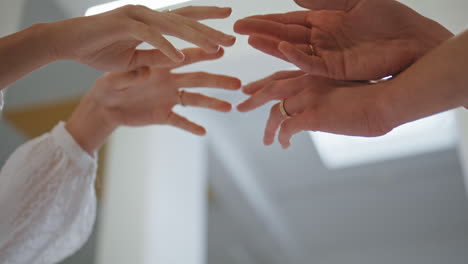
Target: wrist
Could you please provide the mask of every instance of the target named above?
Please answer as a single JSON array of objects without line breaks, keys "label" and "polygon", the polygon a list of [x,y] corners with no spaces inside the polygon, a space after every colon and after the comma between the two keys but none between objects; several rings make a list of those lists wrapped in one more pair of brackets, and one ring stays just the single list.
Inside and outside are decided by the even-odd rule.
[{"label": "wrist", "polygon": [[88,94],[82,100],[69,119],[66,124],[66,128],[71,135],[80,146],[87,152],[92,155],[104,144],[106,140],[113,132],[117,126],[111,124],[107,121],[108,117],[104,108],[101,107],[92,97],[92,95]]},{"label": "wrist", "polygon": [[[90,21],[90,17],[79,17],[48,23],[47,25],[49,29],[49,34],[51,42],[50,45],[52,51],[53,57],[57,60],[76,60],[77,56],[76,54],[80,49],[80,45],[85,45],[87,40],[88,35],[83,35],[83,28],[88,27],[88,28],[93,26],[94,21]],[[92,31],[89,28],[88,31]]]},{"label": "wrist", "polygon": [[35,53],[35,59],[40,62],[41,66],[51,63],[60,59],[57,55],[56,44],[55,46],[56,38],[56,32],[54,32],[54,28],[51,23],[38,23],[32,25],[24,30],[28,33],[24,35],[29,36],[28,42],[32,44],[31,48]]}]

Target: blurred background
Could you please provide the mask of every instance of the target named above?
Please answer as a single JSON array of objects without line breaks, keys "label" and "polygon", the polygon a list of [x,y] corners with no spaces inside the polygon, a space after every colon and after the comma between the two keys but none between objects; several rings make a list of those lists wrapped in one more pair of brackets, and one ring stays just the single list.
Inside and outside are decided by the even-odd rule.
[{"label": "blurred background", "polygon": [[[65,260],[63,264],[86,263],[248,264],[304,264],[308,263],[329,264],[384,264],[403,263],[420,264],[443,263],[468,264],[468,204],[460,155],[460,143],[465,135],[456,117],[467,113],[452,111],[406,125],[381,138],[373,139],[353,138],[317,133],[302,133],[295,137],[289,150],[282,150],[278,144],[266,148],[262,143],[263,129],[270,109],[268,105],[246,114],[237,113],[221,114],[198,109],[176,108],[177,111],[206,126],[209,135],[198,138],[168,127],[124,128],[117,131],[100,153],[100,170],[96,186],[99,199],[99,211],[94,233],[86,245],[73,256]],[[79,100],[101,73],[73,62],[61,61],[44,67],[11,86],[6,92],[6,109],[0,124],[0,165],[23,142],[50,130],[60,120],[65,120]],[[0,33],[4,35],[39,22],[46,22],[84,15],[89,8],[106,3],[110,0],[26,0],[16,1],[0,0]],[[249,47],[246,38],[239,36],[235,47],[227,49],[225,57],[218,61],[201,63],[181,69],[181,71],[207,71],[237,76],[246,84],[280,70],[293,69],[292,65],[266,55]],[[230,19],[206,23],[231,34],[232,25],[238,19],[248,15],[299,10],[292,0],[258,1],[198,0],[176,5],[166,4],[171,8],[188,5],[213,5],[234,7]],[[405,0],[404,2],[426,16],[436,20],[457,34],[467,28],[468,1],[463,0]],[[214,91],[200,88],[203,92],[226,99],[235,104],[246,98],[241,92]],[[178,47],[183,48],[188,44],[174,40]]]}]

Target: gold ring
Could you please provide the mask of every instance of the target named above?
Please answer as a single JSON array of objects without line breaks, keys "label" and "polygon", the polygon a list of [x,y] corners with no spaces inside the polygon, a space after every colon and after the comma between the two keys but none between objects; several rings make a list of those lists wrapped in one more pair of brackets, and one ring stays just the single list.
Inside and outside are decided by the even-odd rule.
[{"label": "gold ring", "polygon": [[309,44],[308,46],[309,46],[312,57],[313,56],[317,55],[316,54],[315,49],[313,45]]},{"label": "gold ring", "polygon": [[279,107],[280,109],[280,111],[283,116],[283,117],[288,118],[292,116],[287,112],[287,110],[285,108],[285,100],[287,99],[283,99],[280,103]]},{"label": "gold ring", "polygon": [[179,103],[181,106],[185,106],[185,105],[183,101],[183,96],[185,92],[185,90],[179,90],[178,93],[178,97]]}]

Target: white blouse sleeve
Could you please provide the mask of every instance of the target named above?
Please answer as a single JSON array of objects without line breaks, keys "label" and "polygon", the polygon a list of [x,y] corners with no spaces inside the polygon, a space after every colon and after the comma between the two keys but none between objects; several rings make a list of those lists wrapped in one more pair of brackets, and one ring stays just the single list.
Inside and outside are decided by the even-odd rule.
[{"label": "white blouse sleeve", "polygon": [[17,264],[49,264],[59,262],[79,249],[89,237],[95,220],[96,208],[96,200],[94,186],[97,164],[96,159],[83,151],[66,130],[63,123],[59,123],[52,131],[19,147],[7,161],[0,173],[0,263]]}]

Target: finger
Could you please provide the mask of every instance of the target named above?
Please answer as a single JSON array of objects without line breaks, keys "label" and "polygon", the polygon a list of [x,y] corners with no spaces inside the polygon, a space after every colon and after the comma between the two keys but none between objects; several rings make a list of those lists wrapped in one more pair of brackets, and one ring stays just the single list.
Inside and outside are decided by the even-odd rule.
[{"label": "finger", "polygon": [[[315,102],[314,98],[311,98],[310,94],[304,93],[305,89],[295,95],[289,97],[284,100],[284,108],[289,115],[293,116],[304,111],[307,107],[314,104]],[[307,91],[310,92],[311,87],[306,87]]]},{"label": "finger", "polygon": [[175,62],[164,54],[161,50],[155,49],[150,50],[136,50],[132,58],[129,68],[131,70],[136,69],[140,67],[146,66],[163,68],[167,68],[174,67],[180,65],[180,63]]},{"label": "finger", "polygon": [[228,90],[238,90],[241,86],[241,81],[236,78],[224,75],[220,75],[203,72],[196,72],[192,73],[173,74],[175,86],[178,88],[220,88]]},{"label": "finger", "polygon": [[186,49],[182,50],[185,56],[185,60],[181,63],[178,64],[173,67],[170,67],[173,69],[192,64],[203,61],[214,60],[218,59],[224,55],[224,49],[221,48],[217,53],[206,53],[203,49],[197,48],[188,48],[190,49]]},{"label": "finger", "polygon": [[188,120],[188,119],[173,112],[171,112],[168,118],[168,124],[174,126],[192,133],[196,135],[205,135],[206,133],[206,129],[201,126],[195,123]]},{"label": "finger", "polygon": [[280,105],[279,103],[274,105],[271,109],[270,113],[269,118],[266,125],[264,135],[264,143],[265,145],[269,145],[273,144],[276,133],[280,126],[282,122],[286,119],[281,113],[280,109]]},{"label": "finger", "polygon": [[305,74],[303,71],[281,71],[269,76],[265,78],[251,83],[243,87],[243,92],[247,94],[251,95],[255,93],[261,89],[266,85],[271,82],[286,79],[293,78],[301,76]]},{"label": "finger", "polygon": [[[281,52],[280,52],[278,48],[279,44],[281,41],[256,34],[254,34],[249,37],[248,42],[252,47],[265,53],[289,62],[287,57]],[[312,50],[309,45],[303,44],[295,44],[294,46],[298,49],[302,51],[307,54],[312,54]]]},{"label": "finger", "polygon": [[307,111],[302,113],[285,120],[281,125],[279,136],[279,141],[283,148],[288,148],[290,145],[290,141],[292,136],[304,130],[308,130],[317,131],[318,129],[318,124],[312,113]]},{"label": "finger", "polygon": [[232,12],[232,8],[222,7],[224,8],[219,7],[207,6],[189,6],[183,7],[178,9],[172,10],[171,13],[177,14],[188,18],[198,20],[213,19],[217,19],[226,18],[230,16]]},{"label": "finger", "polygon": [[182,22],[186,25],[197,31],[203,35],[207,38],[212,42],[218,45],[226,46],[227,47],[232,46],[235,42],[236,38],[234,36],[226,34],[222,32],[200,23],[192,19],[187,18],[183,16],[173,14],[174,18],[174,20],[178,20],[179,23]]},{"label": "finger", "polygon": [[232,107],[230,103],[219,99],[200,94],[196,93],[183,92],[182,96],[182,100],[185,106],[189,106],[205,108],[210,109],[221,112],[227,112],[231,111]]},{"label": "finger", "polygon": [[184,54],[178,50],[158,32],[153,30],[145,24],[140,22],[136,22],[131,24],[130,29],[130,34],[135,38],[140,41],[148,43],[154,47],[160,49],[162,53],[164,53],[168,57],[175,62],[179,62],[184,60]]},{"label": "finger", "polygon": [[294,95],[300,92],[304,88],[295,81],[300,77],[297,78],[287,79],[286,80],[274,81],[266,85],[265,87],[237,106],[237,109],[241,112],[245,112],[250,111],[263,105],[273,100],[280,100]]},{"label": "finger", "polygon": [[254,19],[241,19],[235,23],[234,28],[235,32],[244,35],[260,34],[275,38],[279,40],[287,41],[293,43],[303,43],[307,44],[310,39],[310,29],[306,27],[299,25],[287,25],[271,21],[266,20]]},{"label": "finger", "polygon": [[[162,26],[164,34],[170,35],[181,39],[196,45],[204,50],[209,53],[215,53],[219,50],[220,46],[212,42],[206,35],[202,34],[198,31],[182,22],[176,18],[176,15],[165,13],[162,21],[156,21],[156,17],[154,22],[150,20],[150,24],[155,27]],[[177,17],[182,18],[182,15]]]},{"label": "finger", "polygon": [[307,21],[310,11],[292,11],[294,12],[282,13],[274,14],[258,15],[246,17],[246,19],[256,19],[267,20],[284,24],[295,24],[305,26],[309,26],[308,19]]},{"label": "finger", "polygon": [[142,21],[144,23],[139,23],[144,25],[148,28],[150,28],[154,31],[158,30],[159,32],[176,37],[180,38],[184,40],[192,43],[202,48],[206,51],[211,53],[215,53],[219,50],[219,46],[211,42],[207,37],[185,24],[179,19],[174,17],[182,18],[184,17],[164,12],[160,12],[156,11],[146,8],[141,9],[139,13],[135,14],[136,18]]},{"label": "finger", "polygon": [[278,48],[288,60],[290,62],[294,64],[301,69],[306,72],[312,75],[325,77],[329,77],[328,70],[323,58],[316,56],[309,55],[305,53],[291,44],[283,41],[279,44]]}]

